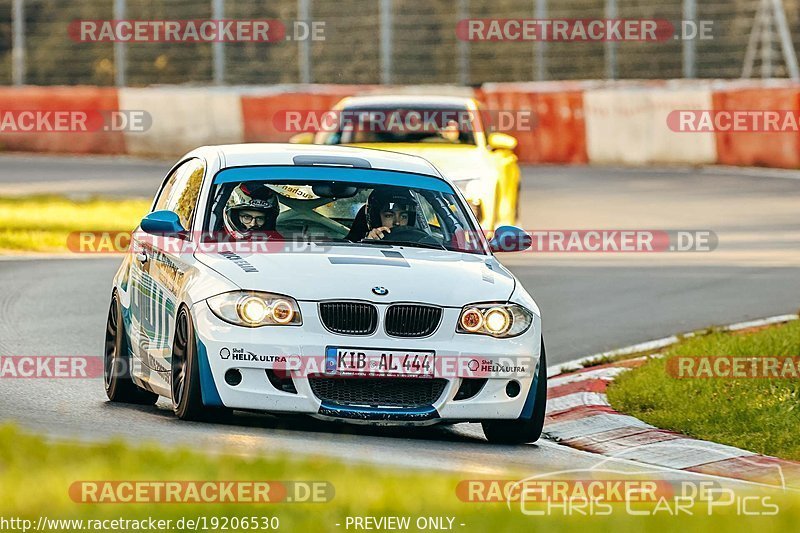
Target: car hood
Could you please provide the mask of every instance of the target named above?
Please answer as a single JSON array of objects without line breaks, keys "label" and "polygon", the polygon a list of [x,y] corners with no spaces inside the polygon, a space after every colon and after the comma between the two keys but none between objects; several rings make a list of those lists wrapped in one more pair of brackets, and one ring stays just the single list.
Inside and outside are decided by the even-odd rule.
[{"label": "car hood", "polygon": [[445,176],[454,181],[478,178],[484,174],[493,171],[485,150],[477,146],[468,146],[426,143],[363,143],[351,145],[359,147],[385,150],[423,157],[435,165]]},{"label": "car hood", "polygon": [[[397,246],[334,246],[312,245],[304,251],[245,254],[230,254],[211,252],[198,252],[194,255],[200,262],[224,276],[242,289],[267,291],[287,295],[299,300],[356,299],[373,301],[377,303],[404,302],[421,302],[450,307],[459,307],[474,302],[508,300],[514,290],[515,278],[494,257]],[[371,289],[382,286],[389,291],[385,296],[377,296]]]}]

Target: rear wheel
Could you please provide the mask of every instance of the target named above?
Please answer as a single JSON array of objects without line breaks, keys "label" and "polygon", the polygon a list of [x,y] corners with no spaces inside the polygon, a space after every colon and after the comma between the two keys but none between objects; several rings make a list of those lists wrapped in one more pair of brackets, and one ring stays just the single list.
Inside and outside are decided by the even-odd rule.
[{"label": "rear wheel", "polygon": [[547,387],[547,369],[544,343],[542,340],[540,361],[538,367],[534,400],[533,411],[529,418],[510,420],[490,420],[482,423],[484,433],[489,443],[504,444],[518,444],[535,442],[541,437],[546,411]]},{"label": "rear wheel", "polygon": [[204,421],[215,420],[226,416],[231,412],[223,408],[206,407],[203,403],[202,396],[196,339],[192,321],[188,311],[185,307],[180,310],[176,323],[172,357],[171,382],[173,409],[176,415],[183,420]]},{"label": "rear wheel", "polygon": [[114,292],[108,314],[104,350],[104,382],[106,393],[110,401],[143,405],[155,405],[159,395],[143,389],[136,385],[131,376],[130,354],[128,348],[128,339],[122,317],[122,309],[116,293]]}]

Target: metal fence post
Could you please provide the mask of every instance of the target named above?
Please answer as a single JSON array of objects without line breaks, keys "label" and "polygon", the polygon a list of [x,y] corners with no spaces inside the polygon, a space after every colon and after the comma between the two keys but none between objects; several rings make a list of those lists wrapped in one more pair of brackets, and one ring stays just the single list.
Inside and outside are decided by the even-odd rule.
[{"label": "metal fence post", "polygon": [[[546,41],[539,39],[534,43],[534,79],[537,81],[543,81],[547,79],[547,60],[546,51],[547,45]],[[535,0],[534,17],[539,20],[547,19],[547,0]]]},{"label": "metal fence post", "polygon": [[[115,86],[122,87],[126,85],[126,67],[127,67],[125,43],[116,40],[113,42]],[[126,14],[126,0],[114,0],[113,11],[113,16],[114,20],[120,20],[125,18]]]},{"label": "metal fence post", "polygon": [[[218,39],[212,43],[213,63],[213,77],[215,85],[223,85],[225,81],[226,66],[225,59],[225,43]],[[225,0],[212,0],[212,19],[217,20],[222,20],[225,16]]]},{"label": "metal fence post", "polygon": [[772,0],[774,14],[778,28],[784,60],[790,77],[794,82],[800,80],[800,68],[798,68],[798,63],[796,54],[787,22],[784,8],[782,0]]},{"label": "metal fence post", "polygon": [[[463,86],[470,85],[470,42],[466,39],[458,39],[457,43],[458,65],[458,83]],[[457,8],[457,22],[469,18],[470,0],[459,0]]]},{"label": "metal fence post", "polygon": [[[683,77],[691,79],[696,78],[696,40],[700,31],[698,28],[698,33],[691,39],[684,39],[682,42],[682,49],[683,55],[682,60],[682,69]],[[697,9],[696,0],[683,0],[683,21],[689,21],[696,22],[697,14]]]},{"label": "metal fence post", "polygon": [[380,40],[381,84],[387,85],[392,83],[392,76],[393,64],[392,66],[393,51],[392,47],[393,41],[392,20],[393,16],[393,12],[392,0],[381,0],[380,5]]},{"label": "metal fence post", "polygon": [[760,54],[761,56],[761,65],[760,70],[762,79],[771,78],[773,74],[772,57],[773,26],[772,15],[767,4],[769,0],[761,0],[766,8],[762,11],[761,42]]},{"label": "metal fence post", "polygon": [[[610,40],[606,40],[605,45],[605,75],[607,79],[617,79],[618,75],[617,66],[617,43]],[[605,7],[605,15],[606,19],[616,19],[618,16],[617,4],[616,0],[606,0]]]},{"label": "metal fence post", "polygon": [[[311,44],[310,39],[311,33],[308,33],[305,39],[298,40],[298,62],[300,82],[305,84],[312,83],[311,52]],[[298,0],[298,19],[308,25],[309,29],[311,25],[311,0]]]},{"label": "metal fence post", "polygon": [[25,85],[25,63],[26,59],[25,40],[25,23],[24,0],[14,0],[12,7],[12,31],[13,35],[12,44],[12,80],[14,85]]}]

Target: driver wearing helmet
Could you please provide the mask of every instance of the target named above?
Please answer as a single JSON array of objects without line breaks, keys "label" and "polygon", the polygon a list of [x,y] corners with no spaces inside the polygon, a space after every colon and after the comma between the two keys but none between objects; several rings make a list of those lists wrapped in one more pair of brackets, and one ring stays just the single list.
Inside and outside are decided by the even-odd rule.
[{"label": "driver wearing helmet", "polygon": [[408,190],[397,188],[386,188],[384,189],[375,189],[368,198],[366,206],[366,213],[367,225],[369,230],[366,236],[367,239],[383,239],[387,233],[391,233],[392,228],[400,226],[414,226],[416,221],[417,203]]},{"label": "driver wearing helmet", "polygon": [[256,234],[266,235],[275,234],[276,221],[280,210],[277,195],[273,190],[263,185],[252,185],[244,183],[237,186],[232,192],[225,206],[223,218],[225,231],[233,238],[237,240],[244,240],[251,239]]}]

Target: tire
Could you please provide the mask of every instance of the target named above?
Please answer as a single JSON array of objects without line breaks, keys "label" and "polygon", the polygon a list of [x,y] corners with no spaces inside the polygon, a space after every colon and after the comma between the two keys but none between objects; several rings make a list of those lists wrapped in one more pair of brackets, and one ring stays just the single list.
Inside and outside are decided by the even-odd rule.
[{"label": "tire", "polygon": [[110,401],[115,402],[143,405],[154,405],[158,399],[158,395],[154,393],[143,389],[136,385],[131,376],[130,354],[128,348],[128,339],[124,324],[121,305],[115,292],[112,296],[107,322],[104,349],[104,383],[106,394]]},{"label": "tire", "polygon": [[542,340],[540,360],[538,364],[537,380],[532,418],[511,420],[496,420],[486,421],[482,423],[484,434],[489,442],[495,444],[519,444],[536,442],[541,437],[546,411],[547,389],[547,368],[544,343]]},{"label": "tire", "polygon": [[171,383],[173,410],[177,417],[183,420],[194,421],[211,421],[222,420],[230,414],[230,409],[207,407],[203,404],[196,339],[192,320],[188,310],[183,306],[178,314],[174,338],[172,356]]}]

